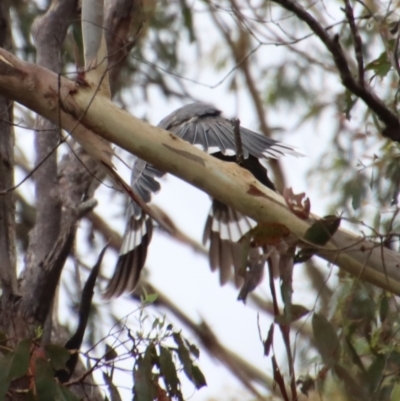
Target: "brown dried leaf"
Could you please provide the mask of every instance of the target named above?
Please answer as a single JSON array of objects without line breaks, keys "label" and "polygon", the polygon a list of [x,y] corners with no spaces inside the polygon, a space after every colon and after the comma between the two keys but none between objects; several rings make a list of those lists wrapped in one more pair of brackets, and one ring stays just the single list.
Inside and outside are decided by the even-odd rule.
[{"label": "brown dried leaf", "polygon": [[289,208],[292,212],[294,214],[298,217],[304,220],[308,219],[310,212],[311,207],[309,197],[305,198],[306,193],[294,194],[292,188],[285,188],[283,192],[283,196]]},{"label": "brown dried leaf", "polygon": [[289,401],[289,397],[286,391],[286,389],[284,379],[280,371],[278,364],[277,363],[274,354],[271,358],[273,371],[273,375],[274,379],[278,386],[282,394],[283,398],[285,401]]},{"label": "brown dried leaf", "polygon": [[240,241],[242,243],[249,239],[251,247],[264,247],[269,245],[276,246],[280,243],[282,239],[286,237],[290,234],[290,230],[284,225],[279,223],[259,223],[258,225],[243,236]]},{"label": "brown dried leaf", "polygon": [[270,349],[272,345],[273,341],[274,327],[274,323],[271,323],[270,329],[269,329],[267,337],[263,344],[264,344],[264,355],[267,356],[269,355]]}]

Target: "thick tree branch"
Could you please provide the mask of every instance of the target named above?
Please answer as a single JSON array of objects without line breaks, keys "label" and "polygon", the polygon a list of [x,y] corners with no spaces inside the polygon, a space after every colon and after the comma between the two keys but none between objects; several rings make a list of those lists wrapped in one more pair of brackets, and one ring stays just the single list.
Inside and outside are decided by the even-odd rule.
[{"label": "thick tree branch", "polygon": [[108,67],[107,47],[106,45],[103,24],[104,6],[104,0],[86,0],[82,2],[82,32],[84,49],[85,67],[86,74],[85,79],[93,86],[104,95],[110,97],[110,91],[107,65]]},{"label": "thick tree branch", "polygon": [[[0,50],[0,93],[19,102],[50,119],[56,120],[61,113],[63,126],[84,146],[86,151],[101,159],[105,156],[95,139],[82,134],[92,131],[154,165],[161,170],[170,172],[206,192],[217,199],[260,222],[271,222],[283,224],[289,228],[300,240],[313,222],[299,219],[287,208],[282,198],[262,185],[250,174],[235,164],[221,162],[173,135],[138,119],[119,109],[108,99],[98,95],[93,97],[94,90],[87,87],[80,87],[75,83],[61,78],[60,96],[61,104],[58,100],[58,80],[56,75],[38,66],[23,62],[4,50]],[[395,252],[343,230],[339,230],[327,245],[317,250],[318,255],[358,277],[400,294],[400,256]],[[60,103],[62,110],[57,109]]]},{"label": "thick tree branch", "polygon": [[[32,281],[40,269],[40,264],[52,249],[59,234],[61,221],[61,202],[59,196],[59,189],[57,177],[57,153],[56,149],[61,139],[60,127],[56,121],[49,121],[38,115],[36,122],[35,135],[36,166],[38,167],[34,175],[35,186],[36,224],[30,235],[30,242],[27,254],[27,263],[23,283],[23,291],[36,292],[36,288],[32,287]],[[46,68],[59,74],[62,68],[62,61],[61,52],[68,27],[76,14],[77,0],[61,1],[55,0],[47,12],[35,20],[32,30],[36,45],[37,53],[37,63]],[[45,287],[47,283],[37,283]]]},{"label": "thick tree branch", "polygon": [[276,3],[279,4],[286,9],[294,13],[300,20],[304,21],[315,34],[322,41],[333,57],[336,66],[344,86],[352,93],[363,100],[366,104],[378,117],[386,126],[381,134],[395,141],[400,142],[400,122],[398,118],[384,103],[380,98],[367,87],[361,84],[355,80],[351,72],[345,55],[340,45],[338,36],[331,37],[318,21],[296,1],[292,0],[272,0]]},{"label": "thick tree branch", "polygon": [[[7,304],[18,291],[16,271],[15,240],[15,197],[13,193],[9,193],[4,196],[0,196],[0,287],[2,291],[0,310],[6,310]],[[0,191],[12,187],[14,183],[14,132],[12,124],[13,118],[13,102],[4,96],[0,96]],[[10,1],[4,1],[0,3],[0,46],[11,49],[11,26],[9,13]],[[4,324],[0,316],[0,328]]]}]

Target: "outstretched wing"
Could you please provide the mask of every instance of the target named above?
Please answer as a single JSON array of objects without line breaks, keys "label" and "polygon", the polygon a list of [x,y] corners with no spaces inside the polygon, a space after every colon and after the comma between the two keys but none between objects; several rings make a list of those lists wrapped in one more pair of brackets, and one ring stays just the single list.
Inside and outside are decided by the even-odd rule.
[{"label": "outstretched wing", "polygon": [[[159,123],[159,127],[172,132],[184,140],[192,144],[201,146],[203,150],[211,154],[218,152],[228,156],[235,155],[236,149],[234,133],[234,129],[231,122],[227,119],[221,116],[221,111],[212,106],[201,103],[194,103],[182,107],[169,115]],[[259,158],[276,158],[286,154],[297,156],[301,156],[301,154],[295,151],[292,147],[261,135],[240,126],[240,133],[245,159],[249,154]]]}]

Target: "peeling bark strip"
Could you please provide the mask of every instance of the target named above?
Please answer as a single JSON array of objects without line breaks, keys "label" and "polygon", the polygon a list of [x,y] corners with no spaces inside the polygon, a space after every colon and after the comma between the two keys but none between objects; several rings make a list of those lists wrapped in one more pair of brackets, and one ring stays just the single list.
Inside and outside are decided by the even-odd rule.
[{"label": "peeling bark strip", "polygon": [[195,162],[199,163],[203,166],[205,166],[205,163],[203,158],[193,155],[192,153],[177,149],[166,144],[163,144],[163,147],[164,146],[171,151],[178,154]]},{"label": "peeling bark strip", "polygon": [[[98,136],[81,125],[89,126],[99,135],[154,165],[159,169],[173,174],[206,192],[214,198],[245,214],[259,222],[272,222],[285,224],[297,238],[302,238],[316,217],[312,215],[310,220],[304,221],[294,216],[286,206],[281,197],[261,185],[254,183],[254,179],[245,174],[237,174],[239,167],[232,169],[231,165],[218,160],[178,138],[172,139],[169,133],[135,118],[125,111],[118,108],[108,99],[100,94],[78,86],[70,81],[38,66],[23,62],[1,48],[0,55],[26,75],[23,80],[10,76],[0,75],[0,93],[23,104],[32,110],[56,122],[60,120],[62,124],[90,155],[96,159],[108,162]],[[400,260],[399,254],[344,230],[340,229],[323,249],[319,249],[317,254],[323,258],[360,278],[400,295],[400,271],[396,268]],[[59,87],[60,97],[67,110],[74,110],[82,118],[78,121],[65,111],[49,107],[44,98],[50,87],[56,94]],[[247,193],[251,185],[266,196],[254,196]],[[173,158],[169,152],[165,152],[165,144],[176,150]],[[72,89],[77,91],[73,98],[69,95]],[[363,245],[367,252],[362,252],[358,249]],[[206,165],[198,161],[203,160]]]}]

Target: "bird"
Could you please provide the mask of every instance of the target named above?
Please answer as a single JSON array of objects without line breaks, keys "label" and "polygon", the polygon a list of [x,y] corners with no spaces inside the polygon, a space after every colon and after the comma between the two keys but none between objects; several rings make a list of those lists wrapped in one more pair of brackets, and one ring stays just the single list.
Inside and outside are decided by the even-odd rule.
[{"label": "bird", "polygon": [[[211,105],[197,102],[186,105],[176,110],[161,120],[157,126],[172,133],[224,162],[238,162],[236,152],[237,142],[232,121],[224,117],[221,110]],[[209,214],[206,221],[203,237],[203,244],[209,243],[209,261],[212,272],[219,269],[221,286],[231,278],[232,267],[236,274],[243,261],[239,239],[258,224],[250,218],[213,198]],[[123,294],[132,292],[137,286],[146,258],[147,250],[152,238],[153,226],[152,220],[132,199],[126,211],[127,219],[126,228],[115,269],[103,295],[105,299],[116,298]],[[253,174],[259,182],[275,192],[275,186],[267,176],[266,159],[279,157],[284,155],[301,156],[293,147],[254,132],[239,125],[240,138],[243,155],[241,166]],[[131,177],[131,188],[146,203],[151,201],[152,195],[160,191],[160,184],[157,178],[163,177],[165,173],[146,161],[136,157],[133,165]],[[260,257],[260,251],[253,249],[248,259],[259,272],[265,262]]]}]

